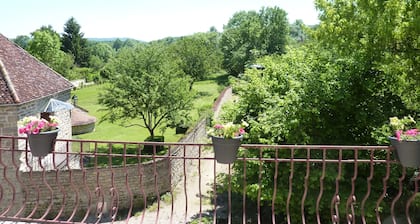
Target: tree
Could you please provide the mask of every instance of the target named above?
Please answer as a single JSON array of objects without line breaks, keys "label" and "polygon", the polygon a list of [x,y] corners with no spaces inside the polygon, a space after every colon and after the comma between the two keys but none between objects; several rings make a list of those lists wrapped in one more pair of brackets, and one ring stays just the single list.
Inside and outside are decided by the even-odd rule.
[{"label": "tree", "polygon": [[117,51],[121,48],[123,47],[123,42],[118,38],[113,42],[113,46],[112,47]]},{"label": "tree", "polygon": [[321,23],[316,34],[317,40],[329,49],[333,50],[338,57],[350,58],[356,62],[354,65],[356,69],[353,75],[361,81],[361,85],[382,95],[384,91],[391,90],[391,93],[400,96],[408,108],[419,111],[420,105],[420,60],[419,53],[420,29],[420,3],[416,0],[365,1],[357,0],[335,1],[317,0],[316,4],[321,16]]},{"label": "tree", "polygon": [[308,35],[307,35],[305,30],[308,29],[305,25],[302,20],[297,20],[292,24],[290,24],[290,36],[293,40],[299,44],[301,44],[306,40],[308,39]]},{"label": "tree", "polygon": [[115,52],[113,48],[109,44],[101,42],[97,42],[93,43],[89,43],[88,49],[90,53],[89,66],[97,70],[101,69],[112,57],[114,57]]},{"label": "tree", "polygon": [[176,60],[183,72],[191,77],[190,89],[192,89],[193,83],[197,81],[203,80],[210,72],[217,70],[220,66],[221,58],[221,54],[217,46],[217,39],[213,37],[218,33],[199,33],[191,36],[187,36],[183,37],[171,44],[171,48],[174,53],[174,60]]},{"label": "tree", "polygon": [[41,61],[49,66],[56,71],[66,76],[69,70],[73,64],[73,58],[69,55],[60,50],[61,44],[59,36],[56,32],[50,29],[41,28],[36,31],[32,33],[32,38],[28,44],[27,51]]},{"label": "tree", "polygon": [[87,39],[83,38],[84,34],[80,31],[81,27],[72,16],[65,24],[64,28],[64,32],[61,38],[62,46],[62,50],[73,55],[76,65],[84,67],[88,66],[89,58],[89,53],[87,47]]},{"label": "tree", "polygon": [[224,28],[224,31],[221,38],[221,46],[224,56],[223,67],[231,74],[237,75],[238,74],[243,73],[246,65],[254,63],[256,59],[265,55],[274,54],[281,54],[285,52],[286,38],[288,34],[288,24],[286,14],[285,12],[277,7],[262,8],[259,13],[252,11],[247,12],[243,11],[235,13]]},{"label": "tree", "polygon": [[12,41],[24,49],[26,49],[28,44],[30,40],[30,37],[25,35],[20,35],[18,36]]},{"label": "tree", "polygon": [[109,84],[106,91],[100,95],[99,102],[105,106],[107,112],[103,118],[112,122],[120,120],[124,122],[124,125],[137,125],[147,128],[153,140],[155,134],[155,130],[165,122],[176,114],[188,109],[191,105],[193,94],[189,89],[189,80],[176,65],[169,60],[166,54],[166,50],[163,46],[156,44],[149,45],[140,45],[135,48],[127,48],[121,49],[118,55],[111,63],[114,74],[113,79]]}]

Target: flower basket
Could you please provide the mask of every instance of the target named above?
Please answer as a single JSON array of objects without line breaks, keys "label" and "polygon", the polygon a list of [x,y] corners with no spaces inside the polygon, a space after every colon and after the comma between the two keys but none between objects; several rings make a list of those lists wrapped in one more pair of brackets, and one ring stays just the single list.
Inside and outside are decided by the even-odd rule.
[{"label": "flower basket", "polygon": [[215,158],[218,163],[226,164],[230,164],[234,162],[237,158],[237,155],[239,147],[240,147],[243,136],[240,136],[227,139],[222,137],[211,136],[215,155]]},{"label": "flower basket", "polygon": [[28,117],[25,117],[17,123],[21,126],[19,129],[19,134],[27,134],[28,138],[29,147],[33,156],[43,157],[50,153],[54,150],[55,143],[59,129],[57,127],[59,122],[58,118],[54,116],[49,116],[46,118],[39,118],[32,116]]},{"label": "flower basket", "polygon": [[44,132],[42,132],[38,134],[28,134],[28,140],[30,149],[33,156],[42,157],[46,156],[54,150],[54,148],[57,136],[59,129],[55,129],[55,130]]},{"label": "flower basket", "polygon": [[420,167],[420,141],[416,140],[400,140],[400,141],[395,137],[389,137],[390,140],[392,145],[396,150],[396,159],[405,167],[417,168]]}]

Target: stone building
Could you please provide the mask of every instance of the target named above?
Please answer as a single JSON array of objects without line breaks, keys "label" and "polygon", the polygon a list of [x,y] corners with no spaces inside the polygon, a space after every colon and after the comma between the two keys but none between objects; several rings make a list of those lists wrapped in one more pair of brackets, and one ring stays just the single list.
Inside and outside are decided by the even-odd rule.
[{"label": "stone building", "polygon": [[[66,79],[46,65],[41,62],[17,45],[0,34],[0,136],[18,136],[18,130],[17,121],[26,116],[40,116],[51,98],[66,102],[70,100],[73,85]],[[58,136],[59,139],[71,139],[71,113],[69,109],[52,113],[61,120],[60,129]],[[9,148],[12,143],[8,141],[2,141],[0,147]],[[25,147],[25,140],[19,140],[18,148]],[[56,145],[56,151],[63,150],[64,146]]]}]

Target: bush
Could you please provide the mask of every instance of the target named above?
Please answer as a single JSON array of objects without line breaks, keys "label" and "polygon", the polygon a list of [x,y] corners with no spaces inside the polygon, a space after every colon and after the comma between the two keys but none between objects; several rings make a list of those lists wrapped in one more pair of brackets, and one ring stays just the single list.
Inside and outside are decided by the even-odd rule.
[{"label": "bush", "polygon": [[[149,136],[143,141],[148,142],[164,142],[164,136],[153,136],[155,137]],[[154,146],[152,145],[144,145],[143,154],[153,154],[154,150]],[[157,154],[158,154],[164,150],[164,146],[162,145],[157,145],[155,148],[156,155]]]}]

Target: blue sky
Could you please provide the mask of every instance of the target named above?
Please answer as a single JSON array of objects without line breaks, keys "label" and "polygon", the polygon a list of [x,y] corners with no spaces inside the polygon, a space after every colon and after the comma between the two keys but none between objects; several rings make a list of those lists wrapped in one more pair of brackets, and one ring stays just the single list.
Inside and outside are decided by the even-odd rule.
[{"label": "blue sky", "polygon": [[212,25],[219,31],[223,31],[223,27],[229,20],[235,12],[253,10],[258,11],[263,7],[270,7],[277,6],[286,11],[290,22],[301,18],[306,25],[312,25],[318,23],[317,13],[314,6],[314,0],[146,0],[28,0],[2,0],[0,18],[0,33],[9,38],[14,38],[18,35],[27,35],[44,25],[51,25],[58,33],[62,33],[65,22],[73,16],[80,25],[85,37],[99,37],[103,38],[116,37],[125,37],[148,41],[155,40],[170,36],[177,36],[190,35],[197,32],[207,32]]}]

